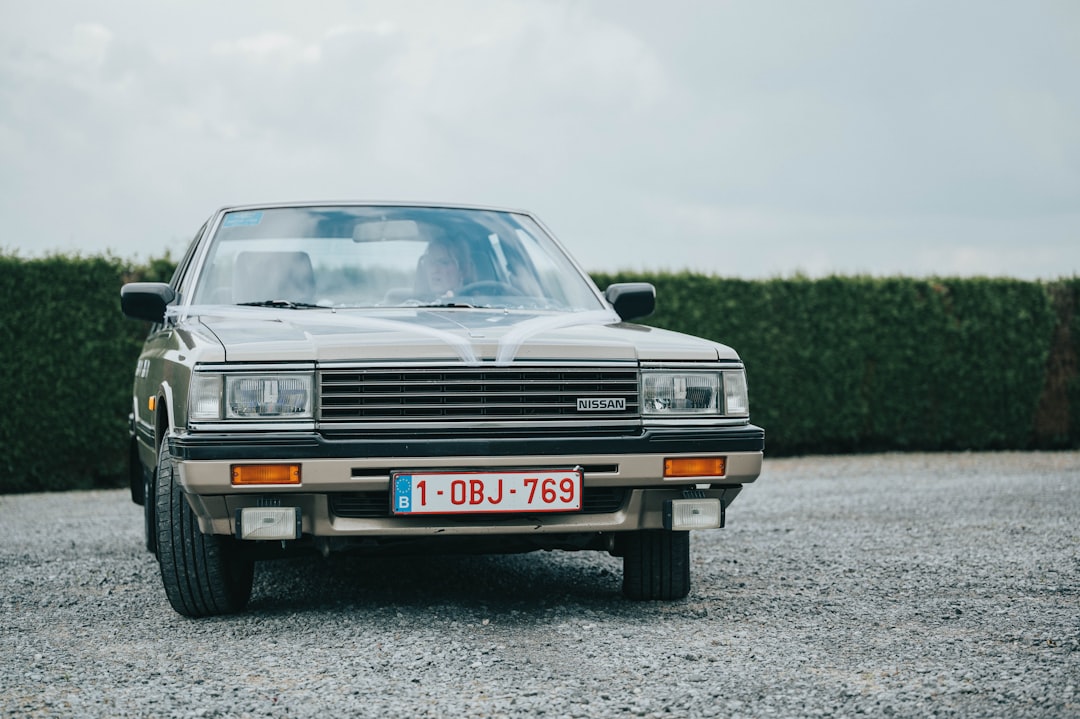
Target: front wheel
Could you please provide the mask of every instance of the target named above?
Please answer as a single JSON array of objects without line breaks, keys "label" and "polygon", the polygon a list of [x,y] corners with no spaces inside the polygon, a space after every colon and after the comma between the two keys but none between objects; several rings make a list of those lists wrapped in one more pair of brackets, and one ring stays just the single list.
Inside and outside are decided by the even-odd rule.
[{"label": "front wheel", "polygon": [[153,472],[142,468],[143,490],[144,537],[146,549],[153,555],[157,556],[157,537],[156,498]]},{"label": "front wheel", "polygon": [[687,597],[690,587],[689,531],[639,530],[626,535],[622,539],[622,550],[624,569],[622,592],[628,598],[634,600],[673,600]]},{"label": "front wheel", "polygon": [[192,618],[237,612],[245,607],[250,597],[254,574],[254,560],[240,555],[236,539],[201,532],[195,515],[182,492],[165,439],[159,451],[156,478],[156,500],[157,548],[163,583],[170,603],[178,613]]}]

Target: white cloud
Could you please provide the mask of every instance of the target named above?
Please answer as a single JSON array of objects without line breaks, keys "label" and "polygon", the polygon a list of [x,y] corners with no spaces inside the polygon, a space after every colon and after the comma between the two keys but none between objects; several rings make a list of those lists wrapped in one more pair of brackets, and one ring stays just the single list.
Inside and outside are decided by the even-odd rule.
[{"label": "white cloud", "polygon": [[272,62],[287,66],[299,63],[307,64],[320,62],[322,55],[322,49],[318,43],[304,44],[288,34],[277,32],[270,32],[239,39],[219,42],[214,47],[214,53],[227,56],[239,56],[245,59],[260,63]]},{"label": "white cloud", "polygon": [[1080,269],[1080,94],[1074,78],[1080,52],[1069,31],[1080,24],[1080,9],[1052,2],[861,5],[827,2],[806,10],[768,3],[672,1],[661,13],[650,3],[499,0],[292,3],[238,0],[233,4],[58,1],[15,5],[0,28],[0,215],[19,246],[152,253],[154,240],[183,242],[212,208],[225,202],[330,197],[454,200],[533,208],[577,249],[587,267],[682,267],[755,276],[796,272],[980,272],[1042,277]]},{"label": "white cloud", "polygon": [[70,43],[60,46],[58,54],[72,66],[88,66],[98,70],[103,64],[114,34],[107,28],[97,23],[79,23],[73,28]]}]

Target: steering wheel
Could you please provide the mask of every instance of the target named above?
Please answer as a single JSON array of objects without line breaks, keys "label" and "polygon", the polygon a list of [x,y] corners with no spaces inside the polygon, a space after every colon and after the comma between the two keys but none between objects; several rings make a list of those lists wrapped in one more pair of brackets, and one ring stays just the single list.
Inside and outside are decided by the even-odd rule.
[{"label": "steering wheel", "polygon": [[498,281],[478,281],[466,285],[455,292],[456,295],[463,296],[488,295],[492,296],[521,295],[520,291],[510,284]]}]

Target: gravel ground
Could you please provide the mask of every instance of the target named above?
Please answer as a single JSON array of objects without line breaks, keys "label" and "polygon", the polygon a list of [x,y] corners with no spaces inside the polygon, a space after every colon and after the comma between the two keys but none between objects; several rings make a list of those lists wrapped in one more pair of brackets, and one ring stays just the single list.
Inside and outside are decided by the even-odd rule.
[{"label": "gravel ground", "polygon": [[693,589],[687,601],[633,604],[620,596],[621,561],[598,553],[538,553],[516,556],[290,560],[258,565],[254,597],[246,614],[191,621],[171,612],[153,559],[141,549],[141,511],[120,491],[0,496],[0,714],[19,716],[257,717],[392,716],[445,717],[758,717],[873,716],[1080,717],[1080,453],[920,454],[766,460],[766,472],[732,507],[727,528],[693,535]]}]

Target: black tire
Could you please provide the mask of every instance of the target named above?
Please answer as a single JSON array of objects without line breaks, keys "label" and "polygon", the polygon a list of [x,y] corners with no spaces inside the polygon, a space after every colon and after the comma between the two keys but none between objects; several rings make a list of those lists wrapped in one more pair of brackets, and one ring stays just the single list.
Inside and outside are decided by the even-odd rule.
[{"label": "black tire", "polygon": [[131,498],[133,502],[138,505],[143,506],[145,502],[145,491],[144,474],[146,470],[143,466],[139,457],[137,439],[132,438],[129,443],[129,479]]},{"label": "black tire", "polygon": [[129,456],[129,477],[131,496],[134,503],[143,507],[144,519],[144,543],[147,551],[156,556],[157,548],[156,536],[157,532],[155,515],[156,497],[154,489],[154,470],[148,468],[143,465],[138,453],[138,439],[132,438],[130,443]]},{"label": "black tire", "polygon": [[156,501],[155,472],[142,468],[143,487],[144,535],[146,550],[157,557],[157,540]]},{"label": "black tire", "polygon": [[159,451],[156,478],[156,511],[158,556],[164,588],[170,603],[177,612],[187,617],[202,617],[237,612],[245,607],[250,597],[254,579],[254,560],[241,556],[236,540],[230,537],[202,534],[196,517],[183,495],[165,439]]},{"label": "black tire", "polygon": [[622,592],[628,598],[634,600],[671,600],[682,599],[688,595],[690,588],[689,533],[663,530],[640,530],[624,536],[622,549],[624,569]]}]

